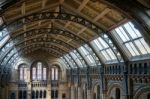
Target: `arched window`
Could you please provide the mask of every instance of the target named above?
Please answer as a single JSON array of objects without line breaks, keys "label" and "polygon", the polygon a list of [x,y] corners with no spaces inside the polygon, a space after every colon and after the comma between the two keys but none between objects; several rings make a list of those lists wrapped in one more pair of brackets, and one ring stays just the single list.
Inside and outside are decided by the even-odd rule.
[{"label": "arched window", "polygon": [[118,87],[116,90],[116,99],[120,99],[120,89]]},{"label": "arched window", "polygon": [[40,92],[36,91],[36,99],[38,99],[39,95],[39,93]]},{"label": "arched window", "polygon": [[42,97],[46,98],[46,91],[44,89],[44,96]]},{"label": "arched window", "polygon": [[58,97],[58,90],[51,90],[51,99],[57,99]]},{"label": "arched window", "polygon": [[58,71],[59,73],[58,69],[59,68],[55,66],[51,68],[51,80],[58,80],[58,75],[59,77]]},{"label": "arched window", "polygon": [[27,99],[27,91],[23,91],[23,99]]},{"label": "arched window", "polygon": [[32,91],[32,99],[35,99],[35,91]]},{"label": "arched window", "polygon": [[44,97],[43,96],[42,94],[44,93],[41,91],[40,92],[40,98]]},{"label": "arched window", "polygon": [[21,65],[19,68],[19,80],[26,80],[27,78],[27,69],[26,65]]},{"label": "arched window", "polygon": [[18,95],[19,99],[27,99],[27,91],[26,90],[22,91],[24,90],[19,90]]},{"label": "arched window", "polygon": [[47,80],[47,68],[44,66],[45,65],[41,63],[43,62],[37,62],[37,64],[36,65],[32,67],[32,80]]}]

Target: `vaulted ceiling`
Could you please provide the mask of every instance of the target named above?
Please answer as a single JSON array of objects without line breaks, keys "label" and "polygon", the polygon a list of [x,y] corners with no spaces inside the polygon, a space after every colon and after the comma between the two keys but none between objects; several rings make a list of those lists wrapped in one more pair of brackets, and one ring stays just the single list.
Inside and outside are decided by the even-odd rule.
[{"label": "vaulted ceiling", "polygon": [[[2,27],[7,27],[10,32],[9,35],[10,35],[10,39],[13,40],[15,48],[19,49],[21,51],[23,48],[25,54],[28,54],[35,50],[33,50],[33,48],[36,50],[43,49],[43,50],[51,52],[55,56],[59,57],[63,54],[67,53],[73,49],[80,47],[81,45],[86,43],[98,37],[101,32],[107,31],[113,27],[114,27],[124,21],[127,20],[126,16],[122,13],[116,10],[112,7],[103,1],[98,1],[94,2],[90,0],[20,0],[20,1],[7,8],[3,13],[3,20],[5,25]],[[95,30],[90,28],[89,24],[92,27],[96,26],[96,29],[100,29],[99,33],[95,33],[97,32],[92,30]],[[48,19],[46,16],[47,13]],[[90,22],[91,23],[86,23],[86,22]],[[49,15],[51,14],[52,16]]]}]

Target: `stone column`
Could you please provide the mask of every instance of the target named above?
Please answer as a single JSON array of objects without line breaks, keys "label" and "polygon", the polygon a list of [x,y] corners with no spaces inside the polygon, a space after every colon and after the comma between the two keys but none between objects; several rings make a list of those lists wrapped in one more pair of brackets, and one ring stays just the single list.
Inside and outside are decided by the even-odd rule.
[{"label": "stone column", "polygon": [[82,99],[82,91],[80,87],[78,87],[78,99]]},{"label": "stone column", "polygon": [[46,98],[47,99],[51,99],[51,88],[50,79],[47,83],[47,89],[46,93],[47,91]]},{"label": "stone column", "polygon": [[88,89],[87,92],[87,99],[92,99],[92,95],[93,97],[91,89]]},{"label": "stone column", "polygon": [[101,95],[99,96],[103,99],[107,99],[107,91],[103,91]]},{"label": "stone column", "polygon": [[28,83],[27,81],[27,90],[28,88],[27,93],[27,99],[31,99],[32,95],[31,84],[30,80]]},{"label": "stone column", "polygon": [[75,99],[75,97],[74,86],[71,86],[71,99]]}]

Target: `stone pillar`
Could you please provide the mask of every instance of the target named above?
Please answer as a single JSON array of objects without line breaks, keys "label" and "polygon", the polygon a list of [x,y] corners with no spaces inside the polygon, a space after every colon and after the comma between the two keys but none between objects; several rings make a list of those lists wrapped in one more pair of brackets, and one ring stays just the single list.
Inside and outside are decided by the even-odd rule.
[{"label": "stone pillar", "polygon": [[101,99],[107,99],[107,91],[103,90],[102,94],[99,96],[103,98]]},{"label": "stone pillar", "polygon": [[47,85],[47,89],[46,93],[47,91],[46,98],[47,99],[51,99],[51,85],[48,80]]},{"label": "stone pillar", "polygon": [[91,89],[88,89],[87,92],[87,99],[92,99],[92,95],[93,97]]},{"label": "stone pillar", "polygon": [[82,91],[80,87],[78,87],[78,99],[82,99]]},{"label": "stone pillar", "polygon": [[71,86],[71,99],[75,99],[75,97],[74,86]]}]

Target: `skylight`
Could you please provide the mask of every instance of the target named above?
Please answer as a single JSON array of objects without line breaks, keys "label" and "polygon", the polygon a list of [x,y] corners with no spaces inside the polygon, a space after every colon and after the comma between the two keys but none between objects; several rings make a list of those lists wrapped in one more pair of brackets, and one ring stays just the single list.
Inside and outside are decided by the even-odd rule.
[{"label": "skylight", "polygon": [[82,46],[79,48],[78,49],[87,62],[90,66],[94,66],[95,65],[95,61],[90,53]]},{"label": "skylight", "polygon": [[104,61],[108,61],[117,60],[117,59],[114,53],[105,41],[100,37],[96,39],[91,42],[91,43],[95,49],[96,49],[100,56]]},{"label": "skylight", "polygon": [[118,27],[113,30],[112,29],[112,33],[114,33],[116,37],[116,39],[117,37],[120,44],[120,41],[122,45],[125,46],[132,57],[134,56],[138,56],[145,55],[150,53],[150,48],[144,39],[143,36],[142,36],[140,31],[134,27],[133,23],[129,22],[124,24],[123,25]]}]

